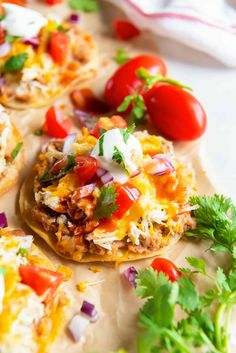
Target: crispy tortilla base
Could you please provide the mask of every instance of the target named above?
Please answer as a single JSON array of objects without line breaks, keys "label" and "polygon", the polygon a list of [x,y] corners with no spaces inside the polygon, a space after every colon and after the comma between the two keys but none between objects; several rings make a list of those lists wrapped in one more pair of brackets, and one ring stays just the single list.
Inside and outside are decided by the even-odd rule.
[{"label": "crispy tortilla base", "polygon": [[57,84],[58,90],[56,94],[49,95],[47,96],[42,94],[37,96],[36,100],[33,102],[26,103],[19,100],[13,98],[8,101],[6,101],[5,97],[0,97],[0,103],[5,106],[14,109],[19,110],[23,110],[33,108],[39,108],[50,105],[58,98],[66,94],[66,92],[73,88],[75,86],[83,82],[92,78],[96,75],[96,70],[98,66],[98,55],[96,46],[94,41],[92,37],[87,33],[81,30],[80,32],[82,36],[87,39],[88,45],[88,49],[90,53],[89,55],[90,57],[89,62],[81,66],[81,70],[77,72],[78,74],[77,78],[72,81],[68,84]]},{"label": "crispy tortilla base", "polygon": [[66,256],[58,251],[56,244],[56,238],[55,234],[51,233],[47,233],[43,228],[41,224],[33,219],[31,213],[32,208],[35,202],[34,199],[33,187],[34,177],[34,173],[32,172],[25,181],[21,189],[20,194],[19,202],[21,214],[24,220],[30,228],[42,238],[54,251],[56,253],[60,256],[67,259],[82,263],[93,262],[123,262],[137,260],[155,256],[162,254],[168,250],[182,237],[178,234],[169,238],[168,244],[156,251],[139,254],[131,252],[128,250],[120,250],[115,254],[97,255],[93,255],[85,254],[81,259],[81,254],[76,252],[71,256]]},{"label": "crispy tortilla base", "polygon": [[[22,148],[19,153],[13,162],[8,166],[6,168],[3,174],[0,178],[0,195],[4,194],[5,193],[10,189],[17,183],[19,175],[19,172],[23,166],[24,160],[24,156]],[[11,142],[13,146],[15,146],[20,142],[22,141],[20,134],[14,125],[12,124],[13,129]]]}]

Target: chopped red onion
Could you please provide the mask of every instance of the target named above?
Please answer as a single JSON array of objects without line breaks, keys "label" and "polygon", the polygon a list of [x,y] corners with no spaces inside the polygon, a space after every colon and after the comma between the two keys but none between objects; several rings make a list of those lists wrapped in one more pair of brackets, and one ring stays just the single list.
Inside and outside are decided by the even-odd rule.
[{"label": "chopped red onion", "polygon": [[11,44],[7,42],[6,42],[0,45],[0,57],[4,57],[5,56],[10,52],[11,48]]},{"label": "chopped red onion", "polygon": [[155,155],[151,161],[147,161],[145,165],[145,170],[146,170],[148,174],[155,175],[159,175],[159,176],[167,173],[168,172],[175,170],[172,164],[169,159]]},{"label": "chopped red onion", "polygon": [[114,178],[113,177],[110,173],[111,172],[106,172],[103,176],[102,174],[101,181],[104,185],[112,182]]},{"label": "chopped red onion", "polygon": [[74,108],[74,116],[77,121],[78,121],[81,126],[88,128],[89,131],[91,132],[93,129],[98,119],[94,117],[89,113],[80,109],[76,108]]},{"label": "chopped red onion", "polygon": [[84,333],[87,327],[90,323],[89,319],[80,315],[75,315],[69,324],[68,329],[72,336],[75,342],[77,342],[80,340]]},{"label": "chopped red onion", "polygon": [[94,190],[96,186],[96,184],[94,183],[93,183],[80,187],[79,191],[80,197],[81,198],[83,198],[89,196]]},{"label": "chopped red onion", "polygon": [[65,154],[70,154],[71,152],[71,148],[73,143],[76,139],[77,135],[77,133],[73,133],[75,134],[69,134],[66,138],[64,142],[64,144],[62,152]]},{"label": "chopped red onion", "polygon": [[69,18],[69,21],[72,23],[78,23],[80,18],[79,14],[75,13],[72,13]]},{"label": "chopped red onion", "polygon": [[2,78],[0,78],[0,91],[6,83],[6,81]]},{"label": "chopped red onion", "polygon": [[39,38],[37,37],[34,37],[24,40],[24,44],[29,45],[31,45],[33,48],[34,49],[36,50],[38,48],[39,44]]},{"label": "chopped red onion", "polygon": [[89,317],[91,322],[96,322],[98,319],[98,313],[94,305],[89,302],[88,302],[84,300],[82,304],[81,309],[80,309],[82,313],[83,313]]},{"label": "chopped red onion", "polygon": [[103,176],[107,171],[105,169],[101,168],[98,167],[96,171],[96,173],[99,178]]},{"label": "chopped red onion", "polygon": [[136,283],[135,281],[138,273],[135,267],[134,266],[130,266],[132,267],[127,268],[123,273],[124,276],[133,287],[136,288]]},{"label": "chopped red onion", "polygon": [[137,176],[141,173],[138,169],[137,171],[133,172],[131,176],[130,175],[131,178]]},{"label": "chopped red onion", "polygon": [[0,215],[0,229],[3,228],[4,228],[8,227],[8,223],[6,215],[4,212],[1,212]]}]

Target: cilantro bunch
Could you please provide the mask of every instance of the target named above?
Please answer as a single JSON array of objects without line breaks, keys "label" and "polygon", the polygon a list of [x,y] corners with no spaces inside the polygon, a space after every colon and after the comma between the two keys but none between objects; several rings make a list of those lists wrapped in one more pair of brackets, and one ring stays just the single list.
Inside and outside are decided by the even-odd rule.
[{"label": "cilantro bunch", "polygon": [[[236,303],[236,271],[235,267],[236,259],[236,209],[231,200],[222,196],[216,195],[212,197],[204,196],[196,196],[191,199],[191,204],[199,206],[194,212],[197,225],[196,229],[190,231],[185,235],[212,241],[209,250],[216,252],[224,252],[228,254],[230,265],[227,270],[217,266],[214,274],[208,272],[206,264],[202,258],[187,257],[186,260],[190,268],[181,268],[182,276],[175,282],[171,282],[163,272],[158,273],[151,268],[138,271],[137,286],[136,290],[138,296],[147,300],[139,312],[139,324],[142,330],[138,337],[138,353],[195,353],[199,352],[210,353],[229,353],[229,328],[233,307]],[[196,274],[198,278],[198,283],[206,277],[212,285],[202,292],[196,282]]]}]

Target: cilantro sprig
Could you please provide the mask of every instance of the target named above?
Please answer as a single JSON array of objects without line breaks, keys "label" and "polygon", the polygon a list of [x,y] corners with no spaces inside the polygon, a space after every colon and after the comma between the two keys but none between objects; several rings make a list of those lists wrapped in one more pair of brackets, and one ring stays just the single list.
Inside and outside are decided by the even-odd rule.
[{"label": "cilantro sprig", "polygon": [[130,61],[130,57],[127,54],[125,49],[124,48],[121,48],[117,49],[115,56],[114,55],[113,59],[116,63],[120,65],[128,61],[129,59]]},{"label": "cilantro sprig", "polygon": [[3,70],[4,74],[6,72],[16,72],[21,71],[24,67],[26,61],[28,57],[28,54],[26,53],[22,53],[22,54],[11,56],[5,63],[2,70]]},{"label": "cilantro sprig", "polygon": [[109,184],[103,186],[100,191],[100,195],[99,196],[97,205],[94,211],[94,219],[97,220],[108,218],[110,218],[113,213],[117,210],[118,206],[116,203],[115,204],[118,195],[116,192],[115,185],[113,184]]},{"label": "cilantro sprig", "polygon": [[[172,282],[162,272],[158,273],[151,268],[139,271],[136,282],[137,286],[136,290],[138,296],[146,300],[139,312],[139,324],[142,330],[138,337],[138,353],[151,353],[155,352],[162,353],[168,352],[175,353],[196,353],[200,351],[208,353],[229,353],[229,330],[230,320],[233,308],[236,303],[236,270],[235,266],[236,252],[236,208],[233,204],[232,200],[219,195],[211,196],[195,196],[191,198],[191,204],[199,207],[193,211],[197,226],[195,230],[188,231],[187,235],[202,239],[211,240],[210,250],[216,252],[227,252],[232,265],[226,270],[221,267],[217,266],[214,273],[208,271],[206,262],[201,258],[187,257],[188,268],[180,268],[182,275],[176,282]],[[201,279],[207,278],[211,285],[205,289],[195,281],[197,275]]]},{"label": "cilantro sprig", "polygon": [[59,179],[66,175],[66,174],[74,168],[76,164],[75,160],[75,156],[71,155],[68,155],[67,158],[67,163],[60,171],[56,176],[48,171],[46,171],[39,179],[39,181],[42,183],[50,183]]},{"label": "cilantro sprig", "polygon": [[139,86],[134,93],[125,97],[123,101],[117,109],[118,112],[125,112],[130,106],[132,107],[131,112],[129,116],[131,123],[142,123],[145,121],[145,117],[147,109],[142,94],[143,93],[150,89],[156,84],[160,82],[172,84],[183,89],[193,90],[190,87],[182,84],[178,81],[167,77],[163,77],[159,72],[155,75],[151,75],[145,68],[141,67],[136,71],[136,75],[141,81]]},{"label": "cilantro sprig", "polygon": [[70,8],[74,10],[77,10],[85,12],[96,12],[99,10],[99,6],[97,0],[69,0],[68,3]]},{"label": "cilantro sprig", "polygon": [[23,142],[19,142],[14,148],[11,153],[11,161],[14,161],[18,155],[23,146]]}]

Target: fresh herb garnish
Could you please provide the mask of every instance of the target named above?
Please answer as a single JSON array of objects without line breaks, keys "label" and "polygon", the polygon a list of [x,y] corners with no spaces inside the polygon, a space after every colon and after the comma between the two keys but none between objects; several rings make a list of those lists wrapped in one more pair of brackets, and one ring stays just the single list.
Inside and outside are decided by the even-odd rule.
[{"label": "fresh herb garnish", "polygon": [[114,146],[114,150],[112,158],[113,162],[114,161],[125,169],[126,173],[128,173],[129,174],[126,168],[124,155],[123,154],[117,147],[118,146]]},{"label": "fresh herb garnish", "polygon": [[7,273],[7,268],[0,266],[0,275],[5,276]]},{"label": "fresh herb garnish", "polygon": [[104,133],[99,139],[99,151],[98,156],[103,156],[104,154]]},{"label": "fresh herb garnish", "polygon": [[25,248],[19,248],[18,253],[17,251],[17,255],[21,255],[23,257],[27,257],[29,253],[28,252]]},{"label": "fresh herb garnish", "polygon": [[69,29],[65,28],[63,25],[59,24],[57,28],[58,31],[59,29],[59,31],[64,33],[68,32]]},{"label": "fresh herb garnish", "polygon": [[22,37],[18,36],[7,35],[5,38],[5,42],[11,43],[19,39],[20,38]]},{"label": "fresh herb garnish", "polygon": [[[189,257],[185,259],[192,268],[181,268],[180,270],[183,274],[176,282],[172,282],[162,272],[158,273],[151,268],[139,271],[136,283],[138,296],[147,300],[139,312],[139,324],[142,328],[142,332],[138,336],[138,353],[170,352],[177,353],[195,353],[201,351],[209,353],[229,353],[229,326],[233,307],[236,303],[236,272],[235,268],[236,254],[236,209],[231,200],[222,196],[216,195],[212,196],[195,196],[191,198],[191,205],[198,205],[197,209],[193,211],[197,225],[195,230],[188,231],[187,235],[212,241],[210,250],[216,252],[227,252],[231,264],[226,272],[222,267],[217,267],[214,273],[208,271],[205,261],[201,258]],[[205,289],[202,285],[200,289],[194,281],[196,274],[201,278],[207,278],[212,284]]]},{"label": "fresh herb garnish", "polygon": [[20,151],[23,146],[23,142],[19,142],[12,151],[11,154],[11,161],[12,161],[16,158]]},{"label": "fresh herb garnish", "polygon": [[34,135],[37,136],[42,136],[43,135],[43,131],[41,129],[37,129],[34,131]]},{"label": "fresh herb garnish", "polygon": [[126,111],[129,107],[131,105],[132,105],[132,109],[129,118],[130,116],[130,120],[131,124],[134,123],[141,123],[143,122],[143,118],[146,112],[146,108],[144,100],[142,96],[138,94],[134,93],[134,94],[127,96],[126,96],[124,100],[121,104],[117,109],[118,112],[122,112]]},{"label": "fresh herb garnish", "polygon": [[69,3],[70,8],[74,10],[77,10],[85,12],[96,12],[99,10],[99,6],[97,0],[69,0],[68,5]]},{"label": "fresh herb garnish", "polygon": [[108,218],[110,218],[113,213],[117,210],[118,206],[116,203],[115,204],[118,195],[115,191],[115,185],[113,184],[107,184],[109,185],[105,185],[101,188],[97,206],[96,207],[94,211],[94,219],[97,220]]},{"label": "fresh herb garnish", "polygon": [[127,55],[126,50],[122,48],[121,48],[117,50],[115,56],[114,55],[113,59],[117,64],[122,64],[126,62],[130,59]]},{"label": "fresh herb garnish", "polygon": [[136,75],[141,81],[140,85],[135,92],[130,95],[125,97],[123,101],[117,109],[118,112],[125,112],[131,105],[132,109],[129,117],[132,124],[133,122],[138,123],[143,123],[145,118],[146,110],[146,106],[142,94],[143,93],[152,88],[155,84],[159,82],[163,82],[171,84],[179,87],[185,89],[192,90],[191,88],[182,84],[176,80],[167,77],[163,77],[161,74],[151,75],[149,73],[145,68],[141,67],[136,71]]},{"label": "fresh herb garnish", "polygon": [[68,155],[67,158],[67,163],[65,167],[63,167],[57,175],[55,175],[47,171],[39,178],[39,181],[42,183],[49,183],[59,179],[64,176],[75,167],[76,163],[75,162],[75,156],[71,155]]},{"label": "fresh herb garnish", "polygon": [[126,144],[129,138],[131,133],[133,133],[133,132],[135,128],[136,127],[134,123],[132,124],[128,127],[125,129],[120,129],[120,131],[123,137],[123,140]]},{"label": "fresh herb garnish", "polygon": [[5,19],[6,15],[7,14],[0,14],[0,21],[3,21]]},{"label": "fresh herb garnish", "polygon": [[17,72],[23,69],[23,68],[28,57],[28,55],[27,53],[23,53],[18,55],[12,56],[6,61],[3,67],[3,72]]}]

